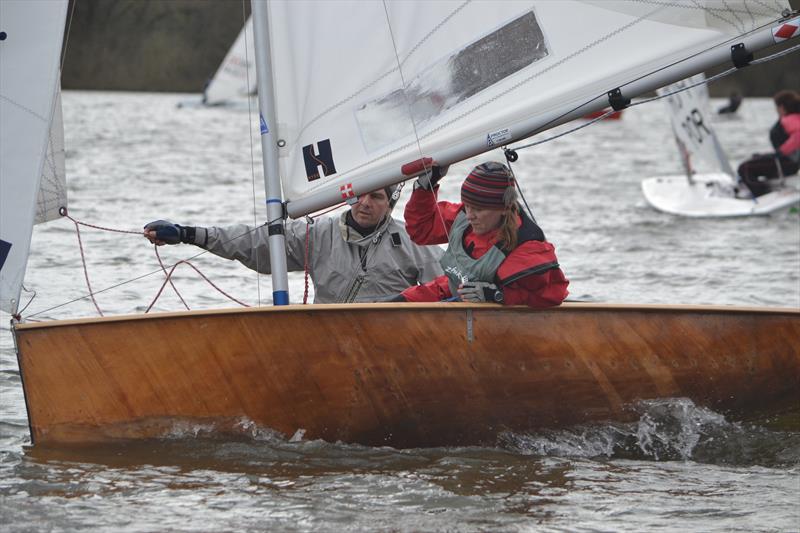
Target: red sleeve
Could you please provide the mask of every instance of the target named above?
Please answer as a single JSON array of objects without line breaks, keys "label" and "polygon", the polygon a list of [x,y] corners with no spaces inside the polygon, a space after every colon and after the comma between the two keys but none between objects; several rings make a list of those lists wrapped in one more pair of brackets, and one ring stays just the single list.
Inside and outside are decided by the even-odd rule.
[{"label": "red sleeve", "polygon": [[498,269],[497,275],[500,282],[508,283],[503,287],[504,297],[504,304],[509,305],[525,305],[536,308],[550,307],[559,305],[568,295],[567,287],[569,282],[558,265],[554,247],[551,243],[544,241],[526,241],[512,251]]},{"label": "red sleeve", "polygon": [[448,242],[448,234],[457,215],[462,206],[462,203],[436,202],[436,193],[422,189],[415,189],[404,211],[406,229],[413,242],[422,245],[439,244]]},{"label": "red sleeve", "polygon": [[542,308],[560,305],[569,293],[567,289],[568,283],[561,269],[554,269],[541,274],[537,274],[526,276],[510,284],[503,289],[505,305],[525,305],[536,308]]},{"label": "red sleeve", "polygon": [[795,113],[782,117],[781,123],[789,138],[779,147],[779,152],[785,156],[790,156],[795,151],[800,149],[800,113]]},{"label": "red sleeve", "polygon": [[409,302],[438,302],[451,297],[447,277],[442,275],[427,283],[410,287],[404,290],[401,294]]}]

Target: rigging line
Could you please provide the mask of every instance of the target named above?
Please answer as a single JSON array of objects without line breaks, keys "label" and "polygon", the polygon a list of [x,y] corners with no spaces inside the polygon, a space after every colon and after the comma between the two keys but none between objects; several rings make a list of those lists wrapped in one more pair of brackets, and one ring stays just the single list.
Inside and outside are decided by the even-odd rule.
[{"label": "rigging line", "polygon": [[27,293],[32,293],[32,295],[25,306],[20,310],[16,313],[16,317],[21,317],[23,313],[30,305],[37,295],[37,292],[34,290],[29,290],[22,284],[21,286],[23,290]]},{"label": "rigging line", "polygon": [[[512,150],[520,150],[548,142],[572,133],[589,126],[601,120],[614,113],[613,108],[598,117],[590,120],[578,126],[542,140],[529,143],[521,146],[513,147]],[[631,107],[636,104],[631,104],[630,107]]]},{"label": "rigging line", "polygon": [[63,71],[63,68],[65,61],[70,38],[71,27],[77,2],[77,0],[71,2],[71,7],[67,23],[67,26],[63,42],[61,58],[60,59],[60,71]]},{"label": "rigging line", "polygon": [[508,155],[504,153],[506,159],[507,165],[511,173],[515,185],[520,197],[521,198],[528,213],[533,222],[538,224],[532,211],[523,192],[521,185],[517,179],[514,171],[512,166],[512,162]]},{"label": "rigging line", "polygon": [[[654,101],[682,92],[700,85],[707,84],[727,76],[738,70],[735,66],[713,76],[667,93],[632,103],[629,107],[633,107]],[[765,63],[794,52],[800,49],[800,44],[799,44],[757,60],[751,61],[751,65]]]},{"label": "rigging line", "polygon": [[[627,107],[634,107],[661,99],[690,89],[700,85],[707,84],[727,76],[738,70],[735,66],[703,80],[684,86],[680,88],[664,94],[644,99],[632,103]],[[591,125],[603,119],[614,112],[614,110],[609,110],[604,114],[581,125],[548,138],[520,146],[514,147],[513,150],[519,150],[546,143],[574,132]],[[786,49],[758,59],[751,61],[750,65],[755,65],[765,63],[800,50],[800,44],[798,44]],[[582,106],[578,106],[572,110],[577,109]]]},{"label": "rigging line", "polygon": [[[249,67],[245,69],[245,75],[247,91],[248,114],[247,127],[250,152],[251,183],[252,187],[253,217],[253,225],[257,226],[257,210],[255,160],[253,133],[253,126],[254,124],[252,99],[249,94],[250,86],[250,61],[256,59],[249,57],[248,37],[247,26],[246,4],[245,0],[242,0],[242,17],[244,22],[245,58],[245,64]],[[256,270],[257,300],[259,305],[261,305],[260,272],[259,257],[256,253]],[[251,41],[253,36],[250,36]]]},{"label": "rigging line", "polygon": [[[756,32],[771,25],[782,19],[775,19],[740,35],[726,40],[720,43],[715,44],[697,52],[689,57],[678,60],[670,64],[642,75],[637,78],[628,81],[625,85],[638,81],[668,68],[681,63],[687,60],[700,55],[703,53],[739,39],[745,35]],[[570,113],[575,111],[581,107],[602,96],[599,96],[582,103],[554,118],[550,121],[540,126],[540,130],[546,129],[548,125],[562,118]],[[637,22],[643,18],[644,17],[640,17]],[[585,125],[590,125],[592,122]]]},{"label": "rigging line", "polygon": [[[409,118],[411,122],[417,147],[417,151],[424,170],[427,172],[432,172],[432,168],[426,168],[425,160],[420,141],[416,123],[413,117],[413,113],[407,90],[407,86],[402,68],[402,63],[400,59],[387,7],[386,0],[382,0],[388,29],[396,59],[398,71],[400,76],[405,100]],[[445,229],[446,234],[449,240],[449,233],[447,229],[437,200],[436,207],[436,211],[440,221]],[[460,11],[468,2],[464,2],[456,11]],[[409,53],[406,59],[412,54]],[[445,23],[449,18],[441,23]]]},{"label": "rigging line", "polygon": [[[92,294],[86,294],[29,315],[25,318],[31,318],[60,308],[88,298],[93,294],[100,294],[104,292],[110,291],[125,285],[136,282],[153,275],[161,273],[162,269],[157,269],[104,288],[92,292]],[[225,244],[245,236],[258,230],[261,226],[257,226],[241,234],[221,242],[220,244]],[[208,253],[208,250],[204,250],[184,260],[178,262],[188,262]],[[134,233],[141,236],[141,233],[135,232],[130,232],[122,230],[116,230],[117,232],[126,233]],[[275,221],[267,221],[262,226],[267,226]]]}]

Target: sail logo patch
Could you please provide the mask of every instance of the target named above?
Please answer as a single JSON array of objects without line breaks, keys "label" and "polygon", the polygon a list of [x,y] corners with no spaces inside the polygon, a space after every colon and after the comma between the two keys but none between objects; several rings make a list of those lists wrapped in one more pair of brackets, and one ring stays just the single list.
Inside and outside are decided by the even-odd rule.
[{"label": "sail logo patch", "polygon": [[773,36],[775,43],[790,39],[800,34],[800,18],[796,18],[783,24],[778,27],[773,29]]},{"label": "sail logo patch", "polygon": [[496,146],[504,143],[507,141],[511,140],[511,134],[509,128],[505,128],[494,132],[487,133],[487,146]]},{"label": "sail logo patch", "polygon": [[8,242],[0,239],[0,270],[1,270],[7,258],[9,252],[12,245]]},{"label": "sail logo patch", "polygon": [[308,181],[313,181],[320,178],[319,169],[325,177],[337,173],[333,158],[331,144],[329,138],[321,141],[317,142],[316,151],[313,144],[309,145],[303,147],[302,152]]},{"label": "sail logo patch", "polygon": [[260,134],[263,135],[269,133],[269,130],[266,122],[263,116],[263,115],[260,114]]}]

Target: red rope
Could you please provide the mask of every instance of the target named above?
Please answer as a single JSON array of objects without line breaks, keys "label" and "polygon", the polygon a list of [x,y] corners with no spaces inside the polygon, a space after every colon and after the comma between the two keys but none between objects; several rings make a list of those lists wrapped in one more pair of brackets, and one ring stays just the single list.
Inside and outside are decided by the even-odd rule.
[{"label": "red rope", "polygon": [[[207,282],[215,289],[229,299],[245,307],[249,306],[228,294],[217,286],[196,267],[188,261],[184,260],[179,261],[173,265],[168,273],[157,249],[157,245],[153,247],[160,266],[165,275],[165,280],[154,299],[148,307],[145,313],[149,312],[162,293],[165,286],[169,283],[187,310],[191,310],[175,286],[171,279],[172,274],[178,265],[183,263],[188,265],[193,269]],[[138,235],[142,235],[142,231],[135,231],[123,230],[95,225],[86,223],[75,219],[69,215],[66,208],[62,207],[59,213],[70,220],[75,224],[84,274],[90,296],[100,316],[104,316],[95,299],[94,294],[89,279],[87,266],[79,226],[84,226],[95,229],[112,232]]]},{"label": "red rope", "polygon": [[86,284],[92,301],[100,316],[104,316],[95,298],[90,282],[85,257],[78,221],[66,214],[66,209],[62,207],[63,215],[72,220],[75,224],[76,231],[82,263]]},{"label": "red rope", "polygon": [[309,251],[310,229],[311,222],[307,220],[305,239],[304,266],[304,287],[303,304],[306,305],[307,304],[309,288]]},{"label": "red rope", "polygon": [[160,265],[164,273],[166,278],[169,282],[174,291],[186,309],[190,311],[190,309],[170,278],[163,263],[158,250],[158,246],[154,244],[154,251]]},{"label": "red rope", "polygon": [[310,227],[316,217],[326,214],[338,208],[344,204],[340,203],[316,214],[314,217],[310,216],[307,217],[306,233],[305,238],[304,265],[304,288],[303,305],[307,304],[309,289],[309,278],[310,274],[309,259]]},{"label": "red rope", "polygon": [[184,260],[180,260],[174,264],[167,275],[167,277],[163,283],[156,296],[146,310],[145,313],[148,313],[162,293],[167,283],[168,283],[177,266],[181,264],[186,264],[196,271],[203,279],[219,292],[231,300],[245,307],[251,307],[231,296],[217,286],[209,279],[196,267],[188,261]]},{"label": "red rope", "polygon": [[142,235],[142,231],[137,231],[123,230],[94,225],[79,221],[70,216],[65,208],[60,208],[60,214],[65,217],[72,221],[76,226],[81,225],[88,227],[105,231],[138,235]]}]

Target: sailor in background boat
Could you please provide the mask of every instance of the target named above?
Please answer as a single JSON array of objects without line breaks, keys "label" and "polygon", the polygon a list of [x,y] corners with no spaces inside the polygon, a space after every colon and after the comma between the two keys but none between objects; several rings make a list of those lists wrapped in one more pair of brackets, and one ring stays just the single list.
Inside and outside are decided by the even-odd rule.
[{"label": "sailor in background boat", "polygon": [[737,91],[733,91],[729,96],[729,100],[726,105],[718,109],[718,114],[722,115],[727,114],[732,114],[736,113],[742,102],[742,98],[741,94]]},{"label": "sailor in background boat", "polygon": [[394,301],[424,302],[454,299],[471,302],[489,302],[536,307],[558,306],[566,297],[568,281],[559,266],[553,245],[547,242],[541,228],[519,207],[513,174],[504,164],[493,162],[477,165],[462,183],[461,203],[437,202],[437,182],[443,173],[436,167],[418,180],[405,210],[406,225],[410,236],[418,244],[449,243],[441,262],[445,274],[426,284],[405,289]]},{"label": "sailor in background boat", "polygon": [[[306,220],[287,221],[285,230],[288,271],[304,271],[307,267],[315,289],[315,303],[371,302],[383,300],[411,286],[430,281],[443,273],[438,261],[443,251],[438,247],[419,246],[411,241],[402,223],[391,217],[391,211],[400,193],[396,187],[387,187],[362,196],[340,217],[324,217],[307,226]],[[227,259],[235,259],[247,267],[265,274],[270,274],[270,265],[267,227],[263,225],[256,228],[244,224],[225,227],[191,227],[160,220],[146,224],[144,234],[149,241],[158,245],[185,243],[193,244]],[[308,244],[308,266],[305,259]]]},{"label": "sailor in background boat", "polygon": [[800,165],[800,94],[795,91],[785,90],[777,93],[773,98],[779,119],[771,129],[769,134],[771,143],[776,152],[767,154],[755,154],[749,159],[741,164],[737,170],[740,179],[747,187],[755,198],[769,192],[771,188],[769,180],[773,180],[797,173]]}]

